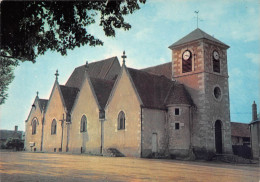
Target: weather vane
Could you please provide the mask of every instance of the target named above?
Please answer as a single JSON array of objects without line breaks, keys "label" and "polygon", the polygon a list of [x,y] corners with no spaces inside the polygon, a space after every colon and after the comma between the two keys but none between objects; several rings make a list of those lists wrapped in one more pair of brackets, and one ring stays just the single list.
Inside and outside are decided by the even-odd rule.
[{"label": "weather vane", "polygon": [[197,14],[197,29],[198,27],[198,17],[199,11],[197,11],[193,12]]}]

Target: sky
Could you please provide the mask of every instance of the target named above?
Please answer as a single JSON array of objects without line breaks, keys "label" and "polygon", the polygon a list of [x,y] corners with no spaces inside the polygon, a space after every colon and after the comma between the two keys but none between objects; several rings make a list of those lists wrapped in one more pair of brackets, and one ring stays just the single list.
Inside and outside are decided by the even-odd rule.
[{"label": "sky", "polygon": [[26,62],[20,64],[14,71],[15,78],[9,86],[8,92],[9,96],[5,103],[0,106],[0,129],[6,129],[13,130],[15,125],[18,125],[19,129],[24,131],[25,123],[38,90],[39,92],[39,97],[45,99],[49,98],[55,79],[55,70],[59,69],[59,83],[64,85],[75,68],[88,62],[92,62],[115,56],[122,62],[121,56],[124,50],[127,56],[126,63],[127,66],[139,69],[165,63],[171,61],[171,51],[168,47],[197,28],[197,19],[194,11],[199,11],[199,18],[198,25],[200,29],[213,36],[231,47],[227,51],[229,77],[230,110],[231,116],[231,121],[236,122],[249,123],[252,119],[252,114],[251,110],[254,99],[258,105],[258,114],[260,106],[260,32],[260,1],[256,0],[217,0],[213,1],[201,0],[147,0],[146,4],[142,5],[141,9],[130,15],[125,18],[133,27],[128,31],[120,30],[116,30],[116,37],[106,37],[103,32],[101,27],[97,25],[91,25],[87,30],[105,42],[103,46],[94,47],[84,46],[68,52],[67,56],[62,56],[58,53],[49,51],[36,59],[36,63]]}]

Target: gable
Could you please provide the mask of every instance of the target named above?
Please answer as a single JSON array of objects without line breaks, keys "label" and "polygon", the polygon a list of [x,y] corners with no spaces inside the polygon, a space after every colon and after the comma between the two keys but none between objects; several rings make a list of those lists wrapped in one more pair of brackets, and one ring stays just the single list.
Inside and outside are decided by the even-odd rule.
[{"label": "gable", "polygon": [[58,111],[56,110],[61,110],[59,109],[65,110],[65,100],[64,102],[62,95],[60,94],[62,94],[59,87],[58,82],[56,81],[52,90],[52,92],[50,96],[49,101],[46,108],[46,113],[53,112],[51,113]]},{"label": "gable", "polygon": [[[39,103],[40,98],[39,100],[38,96],[37,95],[31,107],[30,113],[29,114],[26,121],[27,122],[34,118],[35,117],[36,117],[40,116],[42,112],[41,107]],[[33,105],[36,107],[32,107]]]},{"label": "gable", "polygon": [[136,101],[139,104],[137,105],[142,105],[142,102],[140,98],[133,82],[130,76],[126,67],[124,66],[123,66],[114,84],[113,85],[112,91],[110,93],[108,100],[106,104],[105,109],[110,105],[113,100],[117,100],[118,104],[119,102],[120,104],[121,100],[125,100],[126,97],[130,96],[132,99],[131,104]]}]

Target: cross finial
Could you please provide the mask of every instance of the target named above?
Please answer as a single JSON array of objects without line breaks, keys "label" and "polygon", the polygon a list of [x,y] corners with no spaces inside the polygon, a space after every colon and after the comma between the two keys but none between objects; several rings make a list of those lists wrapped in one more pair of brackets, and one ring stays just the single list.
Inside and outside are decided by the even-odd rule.
[{"label": "cross finial", "polygon": [[198,27],[198,15],[199,11],[197,11],[193,12],[197,14],[197,29]]},{"label": "cross finial", "polygon": [[88,62],[87,60],[85,66],[85,71],[87,71],[89,67]]},{"label": "cross finial", "polygon": [[125,65],[125,58],[127,58],[126,54],[125,56],[125,51],[123,51],[123,55],[121,56],[123,59],[123,65]]},{"label": "cross finial", "polygon": [[38,96],[39,92],[37,91],[36,93],[38,98]]},{"label": "cross finial", "polygon": [[58,74],[58,69],[57,69],[55,74],[56,78],[56,80],[58,80],[59,72]]}]

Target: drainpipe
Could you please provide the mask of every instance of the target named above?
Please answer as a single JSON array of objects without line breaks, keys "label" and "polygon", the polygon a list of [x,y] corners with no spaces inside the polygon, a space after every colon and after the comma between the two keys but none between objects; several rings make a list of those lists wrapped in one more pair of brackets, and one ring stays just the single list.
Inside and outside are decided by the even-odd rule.
[{"label": "drainpipe", "polygon": [[42,123],[42,128],[41,141],[41,146],[40,151],[42,151],[43,147],[43,138],[44,126],[44,122],[45,118],[43,114]]},{"label": "drainpipe", "polygon": [[140,146],[141,152],[140,153],[140,157],[142,157],[142,146],[143,148],[142,143],[142,139],[143,141],[142,134],[142,116],[143,112],[142,111],[143,107],[144,106],[140,105],[141,117],[140,115],[141,123],[141,133],[140,131],[141,135],[141,139],[140,143],[141,141]]},{"label": "drainpipe", "polygon": [[64,112],[63,115],[63,119],[59,121],[61,121],[62,132],[61,141],[61,150],[62,152],[63,139],[63,124],[65,119],[64,116]]},{"label": "drainpipe", "polygon": [[191,125],[192,113],[192,106],[190,106],[189,109],[189,126],[190,140],[190,146],[189,147],[191,151],[192,149],[192,129]]}]

